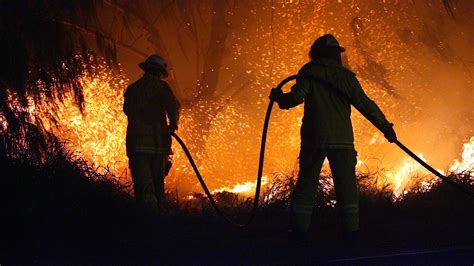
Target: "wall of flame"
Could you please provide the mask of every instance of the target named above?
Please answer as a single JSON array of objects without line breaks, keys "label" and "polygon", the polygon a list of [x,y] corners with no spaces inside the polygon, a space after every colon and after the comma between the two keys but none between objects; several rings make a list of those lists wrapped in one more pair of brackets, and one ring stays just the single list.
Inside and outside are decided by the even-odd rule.
[{"label": "wall of flame", "polygon": [[[294,73],[307,61],[307,51],[315,37],[328,32],[335,34],[346,48],[350,67],[356,72],[368,95],[375,100],[394,123],[400,139],[418,153],[422,153],[426,160],[447,171],[461,171],[472,170],[474,137],[472,101],[473,91],[471,73],[473,66],[466,57],[471,48],[469,40],[473,39],[472,21],[459,15],[457,22],[450,19],[441,5],[441,1],[429,1],[425,3],[400,3],[396,1],[315,1],[275,1],[274,37],[276,46],[272,48],[272,33],[269,29],[270,7],[258,4],[244,9],[236,9],[229,23],[240,27],[233,27],[228,41],[232,51],[226,59],[230,68],[223,69],[219,80],[221,89],[233,82],[241,82],[232,78],[234,69],[244,70],[251,79],[251,84],[229,102],[212,122],[211,130],[203,153],[198,155],[198,165],[212,190],[251,191],[256,173],[261,131],[269,89],[284,77]],[[122,112],[123,92],[130,82],[124,73],[119,74],[100,65],[100,75],[83,77],[85,100],[85,115],[81,114],[70,99],[65,98],[57,115],[59,124],[45,126],[66,142],[67,146],[102,172],[110,171],[125,182],[130,180],[125,152],[125,132],[127,121]],[[357,149],[359,153],[358,171],[378,172],[381,183],[388,182],[398,196],[413,187],[412,178],[416,175],[424,177],[417,180],[429,188],[434,179],[413,161],[384,140],[383,136],[355,111],[353,117]],[[299,129],[302,113],[302,106],[290,111],[275,111],[270,125],[265,176],[283,172],[292,172],[297,166],[299,143]],[[167,188],[184,193],[201,190],[181,150],[175,147],[174,166],[167,180]],[[199,137],[193,134],[191,125],[199,124],[192,115],[195,108],[216,108],[220,103],[209,102],[206,106],[191,106],[183,109],[179,135],[188,143]],[[381,76],[398,91],[399,98],[390,96],[379,82]],[[189,63],[179,61],[175,63],[177,79],[184,76]],[[361,22],[360,31],[356,34],[351,24],[357,16]],[[384,68],[374,68],[373,62],[380,63]],[[440,35],[431,41],[430,33]]]}]

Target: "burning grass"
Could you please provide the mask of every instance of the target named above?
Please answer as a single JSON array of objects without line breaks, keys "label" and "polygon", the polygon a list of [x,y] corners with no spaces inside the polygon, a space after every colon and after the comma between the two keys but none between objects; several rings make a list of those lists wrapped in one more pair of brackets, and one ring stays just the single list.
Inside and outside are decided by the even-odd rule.
[{"label": "burning grass", "polygon": [[[135,206],[133,198],[129,193],[130,187],[118,182],[111,172],[101,173],[66,150],[59,144],[49,149],[46,162],[1,156],[0,165],[5,174],[0,187],[2,195],[9,199],[3,212],[5,219],[2,235],[7,244],[7,254],[18,262],[20,258],[26,262],[32,259],[41,261],[60,260],[73,257],[87,260],[100,257],[115,258],[118,250],[123,250],[120,256],[135,256],[146,250],[153,249],[144,258],[153,254],[163,262],[172,250],[196,241],[207,247],[213,247],[217,238],[222,243],[235,240],[235,246],[244,245],[241,234],[279,234],[286,231],[288,203],[295,180],[295,173],[272,175],[262,197],[261,208],[252,226],[243,232],[234,230],[216,215],[204,196],[200,193],[194,193],[186,199],[180,199],[172,193],[168,194],[168,203],[162,215],[154,219],[147,219]],[[464,197],[444,183],[436,182],[429,191],[414,190],[404,195],[403,200],[393,202],[393,191],[386,185],[384,190],[376,189],[368,175],[359,175],[361,202],[361,223],[386,223],[401,213],[410,219],[413,210],[424,209],[427,214],[434,213],[468,212],[472,206]],[[337,211],[331,177],[323,173],[315,205],[314,229],[326,231],[338,223]],[[223,191],[214,193],[218,203],[229,216],[237,220],[245,220],[253,200],[235,193]],[[474,187],[472,170],[449,176],[473,192]],[[267,243],[268,248],[275,243]]]},{"label": "burning grass", "polygon": [[[123,92],[129,81],[123,74],[112,71],[104,64],[98,63],[93,71],[85,73],[81,79],[85,101],[83,111],[76,107],[73,95],[57,99],[58,105],[52,113],[49,105],[40,105],[32,107],[31,111],[40,119],[41,125],[46,131],[65,143],[65,148],[99,173],[105,174],[110,172],[115,179],[123,184],[129,183],[128,160],[125,153],[125,136],[127,121],[125,116],[122,112]],[[253,177],[256,171],[257,151],[259,140],[260,128],[253,123],[255,114],[238,104],[228,102],[223,108],[221,102],[208,101],[196,107],[199,111],[189,107],[183,109],[180,129],[178,133],[189,145],[199,167],[209,186],[214,192],[225,191],[238,193],[250,197],[254,188]],[[276,113],[269,134],[269,138],[264,176],[270,176],[278,171],[294,171],[299,138],[297,132],[300,121],[298,113],[301,108],[292,114]],[[358,170],[369,169],[372,173],[365,176],[381,191],[390,187],[394,193],[394,198],[399,198],[421,184],[428,191],[436,180],[411,158],[405,157],[402,161],[389,169],[373,170],[378,164],[364,158],[359,161]],[[200,187],[181,149],[175,145],[174,165],[166,182],[170,191],[178,191],[185,196],[190,192],[200,192]],[[202,134],[196,130],[205,123],[194,116],[195,111],[205,112],[219,107],[219,112],[211,123],[208,135],[203,137],[205,144],[198,150],[196,136]],[[456,160],[449,168],[451,172],[460,172],[473,169],[473,157],[474,137],[465,143],[461,160]],[[369,145],[380,144],[382,137],[376,134],[368,140]],[[411,176],[418,176],[415,183]],[[281,135],[289,136],[282,140]]]},{"label": "burning grass", "polygon": [[[127,172],[127,159],[125,153],[125,133],[127,121],[122,112],[123,91],[128,81],[122,74],[114,72],[103,64],[97,64],[94,71],[85,73],[81,80],[84,90],[84,112],[75,106],[74,96],[58,99],[58,104],[53,113],[48,105],[31,106],[31,111],[36,117],[40,117],[41,126],[54,137],[51,145],[52,149],[43,157],[48,159],[43,164],[42,169],[55,169],[58,156],[63,156],[60,161],[68,161],[77,167],[76,174],[102,182],[108,180],[116,187],[122,188],[125,193],[131,194],[130,177]],[[248,135],[236,129],[251,128],[244,109],[236,105],[230,105],[221,111],[212,125],[208,141],[202,154],[198,154],[198,166],[205,177],[214,177],[206,179],[220,203],[226,206],[247,206],[247,198],[253,196],[255,185],[253,180],[246,181],[253,169],[248,163],[249,159],[244,153],[249,152],[255,138],[250,141],[242,140]],[[378,169],[374,171],[363,161],[359,161],[357,168],[362,193],[376,197],[389,197],[396,202],[408,195],[429,191],[440,182],[414,161],[407,157],[399,166],[392,169]],[[283,152],[274,154],[285,145],[270,140],[265,173],[263,181],[263,206],[286,206],[295,182],[297,171],[294,163],[295,159]],[[199,192],[200,188],[180,148],[175,147],[174,166],[167,180],[168,191],[176,203],[185,200],[184,206],[204,206],[205,199]],[[449,168],[452,177],[465,184],[472,184],[474,178],[471,174],[474,161],[474,136],[463,145],[461,159],[456,159]],[[316,206],[334,206],[335,202],[332,182],[326,163],[321,177]],[[180,134],[193,145],[194,135],[192,128],[201,124],[192,117],[192,110],[184,109]],[[178,193],[180,189],[178,182],[194,184],[190,193]],[[293,161],[293,165],[287,173],[273,171],[288,163],[282,161]],[[23,155],[20,150],[15,152],[15,158],[22,159],[31,157],[26,150]],[[297,118],[291,123],[300,123]],[[215,108],[210,102],[208,108]],[[33,161],[33,165],[42,163]],[[200,203],[189,203],[194,200]]]}]

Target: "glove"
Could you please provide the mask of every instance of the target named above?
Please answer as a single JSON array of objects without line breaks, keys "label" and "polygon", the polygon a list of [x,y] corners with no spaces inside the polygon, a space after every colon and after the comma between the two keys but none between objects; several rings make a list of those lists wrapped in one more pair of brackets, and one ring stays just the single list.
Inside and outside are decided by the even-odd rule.
[{"label": "glove", "polygon": [[168,126],[168,129],[171,135],[172,134],[178,129],[178,126],[174,124],[172,124]]},{"label": "glove", "polygon": [[283,95],[283,91],[282,91],[280,87],[280,89],[272,88],[269,96],[269,99],[277,102],[280,100]]},{"label": "glove", "polygon": [[397,139],[396,133],[395,132],[393,128],[393,124],[391,123],[387,124],[383,127],[383,132],[386,139],[391,143],[395,142]]}]

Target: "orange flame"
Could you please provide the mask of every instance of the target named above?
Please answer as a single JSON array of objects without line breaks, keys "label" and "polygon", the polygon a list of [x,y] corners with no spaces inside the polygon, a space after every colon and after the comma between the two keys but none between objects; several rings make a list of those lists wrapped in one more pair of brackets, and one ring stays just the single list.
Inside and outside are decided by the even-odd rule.
[{"label": "orange flame", "polygon": [[[422,166],[417,162],[411,158],[406,157],[400,166],[394,169],[387,172],[385,176],[388,180],[390,184],[393,184],[393,188],[394,196],[395,200],[400,199],[409,192],[411,187],[416,186],[418,182],[421,186],[421,189],[425,191],[429,190],[434,182],[437,182],[432,175]],[[422,154],[417,154],[421,159],[426,160]],[[438,170],[442,173],[442,171]]]},{"label": "orange flame", "polygon": [[474,136],[472,137],[471,137],[469,142],[463,144],[463,151],[461,156],[462,160],[460,161],[456,159],[453,164],[449,167],[450,172],[460,173],[473,170],[474,168]]},{"label": "orange flame", "polygon": [[[45,123],[45,127],[66,143],[66,147],[76,152],[100,172],[111,172],[124,182],[130,181],[130,177],[127,172],[128,166],[128,159],[125,153],[125,136],[127,121],[122,111],[123,93],[129,82],[124,76],[118,77],[105,67],[101,66],[100,75],[92,77],[84,75],[83,79],[85,102],[85,115],[81,114],[75,106],[72,98],[63,99],[62,107],[56,115],[59,122],[56,126],[50,122]],[[259,137],[250,138],[242,133],[241,129],[253,130],[255,136],[259,136],[259,128],[254,127],[239,106],[227,105],[213,122],[205,149],[205,155],[201,154],[198,166],[205,177],[210,177],[207,181],[213,192],[226,191],[251,196],[255,188],[254,181],[243,181],[253,178],[256,168],[251,162],[255,162],[258,155],[254,150],[258,147]],[[298,148],[299,138],[295,137],[301,121],[299,117],[290,119],[286,113],[279,113],[275,120],[284,123],[291,131],[284,143],[274,141],[277,131],[270,131],[266,169],[266,176],[276,169],[288,169],[295,161]],[[399,166],[386,173],[387,181],[393,185],[394,194],[398,198],[409,191],[413,183],[410,178],[415,175],[424,175],[420,185],[427,190],[433,185],[434,177],[429,175],[423,168],[410,158],[406,158]],[[173,187],[191,184],[191,191],[201,191],[183,152],[175,145],[174,166],[166,182]],[[449,170],[460,172],[473,169],[474,136],[463,146],[462,161],[456,160]],[[191,109],[184,109],[179,133],[187,143],[193,140],[193,133],[187,130],[188,126],[198,122],[193,117]],[[379,134],[374,134],[368,142],[372,144],[384,141]],[[49,112],[48,107],[37,107],[36,112]],[[237,173],[239,178],[229,179],[218,176],[236,176]],[[363,166],[363,161],[358,160],[358,167]],[[263,185],[267,184],[269,179],[265,176]],[[302,112],[301,107],[295,112]],[[205,108],[214,108],[213,105]]]},{"label": "orange flame", "polygon": [[[256,183],[254,182],[247,182],[243,183],[239,183],[231,187],[225,187],[227,186],[212,191],[212,193],[222,192],[225,191],[243,195],[248,196],[252,196],[255,192],[256,187]],[[262,186],[264,186],[268,183],[268,179],[267,176],[262,176]]]}]

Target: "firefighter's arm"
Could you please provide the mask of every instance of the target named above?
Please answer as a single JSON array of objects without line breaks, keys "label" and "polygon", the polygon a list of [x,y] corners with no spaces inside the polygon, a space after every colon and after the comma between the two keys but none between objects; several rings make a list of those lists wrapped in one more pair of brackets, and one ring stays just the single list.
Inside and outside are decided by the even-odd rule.
[{"label": "firefighter's arm", "polygon": [[170,87],[167,86],[165,90],[164,101],[164,105],[169,121],[169,127],[171,132],[173,132],[178,129],[179,120],[180,112],[180,104],[178,100],[173,93]]},{"label": "firefighter's arm", "polygon": [[385,137],[391,142],[393,142],[397,139],[395,131],[393,129],[393,124],[388,121],[383,113],[378,106],[373,100],[369,98],[363,90],[358,80],[354,77],[351,88],[353,89],[351,96],[351,102],[354,107],[359,111],[375,126],[384,133]]},{"label": "firefighter's arm", "polygon": [[[269,99],[276,101],[281,109],[289,109],[294,107],[304,102],[305,96],[310,92],[311,84],[311,80],[307,79],[298,78],[295,85],[293,85],[291,91],[288,93],[284,93],[280,90],[276,89],[272,89]],[[307,71],[304,66],[298,73],[298,75],[305,75]]]},{"label": "firefighter's arm", "polygon": [[293,92],[286,93],[282,93],[284,92],[280,89],[272,88],[269,98],[274,101],[278,103],[280,109],[289,109],[298,105],[303,102],[298,102],[295,98]]}]

